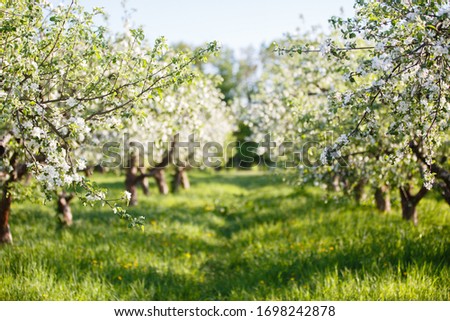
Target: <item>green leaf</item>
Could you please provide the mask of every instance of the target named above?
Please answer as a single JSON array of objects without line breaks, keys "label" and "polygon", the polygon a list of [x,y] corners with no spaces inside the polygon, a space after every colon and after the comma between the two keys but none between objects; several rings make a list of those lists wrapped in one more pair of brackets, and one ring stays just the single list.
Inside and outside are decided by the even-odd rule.
[{"label": "green leaf", "polygon": [[55,23],[60,22],[62,20],[61,17],[57,16],[51,16],[49,20]]}]

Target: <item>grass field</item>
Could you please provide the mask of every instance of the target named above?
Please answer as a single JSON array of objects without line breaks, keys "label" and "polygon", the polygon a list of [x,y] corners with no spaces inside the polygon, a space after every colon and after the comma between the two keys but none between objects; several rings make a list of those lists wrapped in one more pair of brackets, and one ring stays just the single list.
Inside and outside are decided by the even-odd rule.
[{"label": "grass field", "polygon": [[[349,202],[323,202],[322,190],[308,187],[298,190],[283,183],[279,177],[255,172],[211,174],[196,172],[191,174],[192,188],[175,195],[159,196],[153,184],[151,197],[140,196],[139,205],[131,210],[133,214],[146,216],[145,232],[132,230],[105,208],[86,208],[77,202],[73,202],[74,226],[64,229],[58,227],[54,208],[29,204],[14,204],[11,224],[15,245],[0,248],[0,300],[450,300],[450,211],[446,204],[430,194],[419,205],[419,227],[402,221],[398,208],[388,215],[378,213],[370,203],[359,205]],[[118,194],[123,190],[123,178],[110,175],[94,177],[100,184],[108,187]]]}]

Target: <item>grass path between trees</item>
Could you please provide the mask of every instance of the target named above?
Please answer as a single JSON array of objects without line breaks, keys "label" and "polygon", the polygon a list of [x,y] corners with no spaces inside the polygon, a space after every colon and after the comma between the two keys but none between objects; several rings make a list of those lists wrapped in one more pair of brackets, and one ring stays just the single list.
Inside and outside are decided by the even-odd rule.
[{"label": "grass path between trees", "polygon": [[[378,213],[369,200],[364,205],[357,205],[350,201],[324,202],[322,190],[312,187],[297,189],[287,185],[277,176],[255,172],[228,172],[212,173],[191,172],[191,189],[175,195],[158,196],[155,185],[151,186],[152,196],[139,195],[139,204],[130,213],[146,216],[145,232],[130,230],[106,208],[85,208],[77,201],[73,202],[74,226],[64,229],[58,228],[54,205],[14,204],[11,222],[15,245],[0,248],[0,300],[450,300],[450,212],[448,206],[431,193],[419,205],[419,227],[402,221],[398,207],[389,215]],[[112,175],[96,175],[94,179],[118,195],[123,191],[123,178]]]}]

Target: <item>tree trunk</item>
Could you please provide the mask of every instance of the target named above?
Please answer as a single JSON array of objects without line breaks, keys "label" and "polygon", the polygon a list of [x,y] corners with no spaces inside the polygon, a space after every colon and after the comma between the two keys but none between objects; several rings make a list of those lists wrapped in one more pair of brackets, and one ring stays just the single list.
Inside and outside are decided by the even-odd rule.
[{"label": "tree trunk", "polygon": [[148,196],[149,194],[150,196],[149,183],[148,179],[147,177],[143,177],[141,181],[140,182],[144,195]]},{"label": "tree trunk", "polygon": [[[430,167],[430,171],[435,174],[436,174],[436,178],[438,178],[442,180],[449,189],[450,189],[450,171],[447,170],[437,164],[437,162],[433,162]],[[419,145],[418,145],[413,141],[411,141],[409,145],[412,150],[416,156],[423,164],[427,164],[425,158],[420,149]]]},{"label": "tree trunk", "polygon": [[153,176],[158,187],[159,193],[163,195],[165,195],[169,193],[169,188],[165,178],[165,171],[164,173],[165,168],[169,166],[172,161],[173,156],[176,137],[175,135],[174,141],[172,141],[170,149],[168,150],[163,158],[159,164],[154,165],[154,168],[152,168],[147,176]]},{"label": "tree trunk", "polygon": [[177,167],[172,182],[173,192],[177,192],[179,190],[180,186],[186,189],[188,189],[190,186],[189,180],[187,175],[186,170],[184,167]]},{"label": "tree trunk", "polygon": [[[20,165],[18,162],[16,152],[11,157],[9,162],[12,166],[13,170],[8,174],[9,176],[3,184],[1,195],[0,206],[0,244],[12,244],[12,235],[10,230],[9,221],[10,214],[11,212],[12,196],[9,189],[10,183],[16,182],[22,178],[27,172],[27,168],[24,164]],[[3,156],[6,152],[6,150],[3,150]]]},{"label": "tree trunk", "polygon": [[60,221],[63,226],[71,226],[73,222],[73,218],[71,209],[70,204],[70,202],[74,196],[75,195],[71,194],[68,195],[64,192],[58,195],[58,197],[57,206],[58,204],[58,210]]},{"label": "tree trunk", "polygon": [[360,179],[357,183],[355,187],[354,188],[354,192],[353,190],[355,200],[358,204],[363,200],[364,200],[366,195],[365,194],[364,187],[365,189],[366,180],[364,179]]},{"label": "tree trunk", "polygon": [[164,195],[168,194],[169,190],[165,177],[165,173],[163,168],[157,168],[152,170],[154,178],[158,187],[159,192]]},{"label": "tree trunk", "polygon": [[189,189],[190,187],[190,183],[188,175],[186,170],[184,169],[183,168],[181,175],[181,185],[183,188],[184,189]]},{"label": "tree trunk", "polygon": [[140,174],[136,179],[137,183],[141,186],[143,192],[146,196],[150,195],[149,184],[148,180],[148,176],[142,168],[139,168],[138,170]]},{"label": "tree trunk", "polygon": [[[0,244],[12,244],[12,236],[10,230],[9,223],[9,219],[11,208],[12,198],[9,192],[8,187],[11,180],[11,175],[8,179],[8,175],[5,171],[4,176],[6,180],[4,183],[1,194],[0,207]],[[11,139],[11,135],[8,134],[0,139],[0,157],[4,157],[7,152],[7,145],[10,139]],[[13,160],[15,158],[13,155]]]},{"label": "tree trunk", "polygon": [[12,139],[12,135],[11,134],[7,134],[1,138],[0,141],[0,157],[2,157],[6,154],[7,150],[7,146],[9,141]]},{"label": "tree trunk", "polygon": [[9,194],[8,185],[9,185],[7,181],[3,187],[2,193],[2,197],[0,201],[0,244],[12,244],[12,235],[10,231],[9,221],[12,199],[10,192]]},{"label": "tree trunk", "polygon": [[24,183],[26,185],[30,185],[32,181],[32,174],[28,172],[27,172],[25,176]]},{"label": "tree trunk", "polygon": [[91,166],[87,166],[84,170],[85,176],[87,177],[91,177],[93,174],[94,168]]},{"label": "tree trunk", "polygon": [[94,171],[99,173],[103,173],[101,174],[105,173],[105,168],[100,165],[95,165],[94,167]]},{"label": "tree trunk", "polygon": [[437,187],[445,201],[450,205],[450,188],[444,183],[446,182],[438,182]]},{"label": "tree trunk", "polygon": [[417,213],[416,206],[415,204],[404,199],[401,200],[402,210],[402,216],[404,220],[411,221],[417,226],[418,224],[418,217]]},{"label": "tree trunk", "polygon": [[339,192],[340,190],[340,176],[338,175],[334,175],[331,185],[331,188],[333,192]]},{"label": "tree trunk", "polygon": [[389,190],[387,186],[384,185],[375,189],[375,198],[377,209],[382,212],[390,212],[391,210],[391,204],[390,199]]},{"label": "tree trunk", "polygon": [[418,216],[416,208],[420,200],[425,196],[428,191],[423,185],[416,195],[412,195],[412,189],[408,184],[399,188],[402,208],[402,216],[404,220],[412,221],[416,226],[418,223]]}]

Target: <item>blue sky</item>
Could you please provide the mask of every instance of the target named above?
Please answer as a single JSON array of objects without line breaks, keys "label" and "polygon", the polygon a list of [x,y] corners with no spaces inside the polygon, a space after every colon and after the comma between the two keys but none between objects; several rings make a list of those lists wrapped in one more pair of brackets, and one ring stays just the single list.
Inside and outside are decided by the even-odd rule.
[{"label": "blue sky", "polygon": [[[238,51],[249,46],[259,49],[260,43],[268,43],[288,32],[295,32],[296,28],[307,29],[314,25],[319,25],[326,29],[328,28],[328,18],[334,15],[340,15],[340,8],[344,9],[344,17],[352,14],[354,0],[231,0],[189,0],[185,1],[177,0],[128,0],[126,7],[135,11],[131,13],[131,21],[134,26],[143,25],[146,37],[151,41],[159,36],[164,35],[170,43],[182,41],[195,45],[200,45],[208,41],[215,40]],[[104,7],[110,18],[108,24],[113,31],[120,31],[123,27],[122,17],[124,16],[124,11],[120,0],[78,0],[87,9],[95,6]],[[304,16],[303,20],[299,19],[300,15]]]}]

